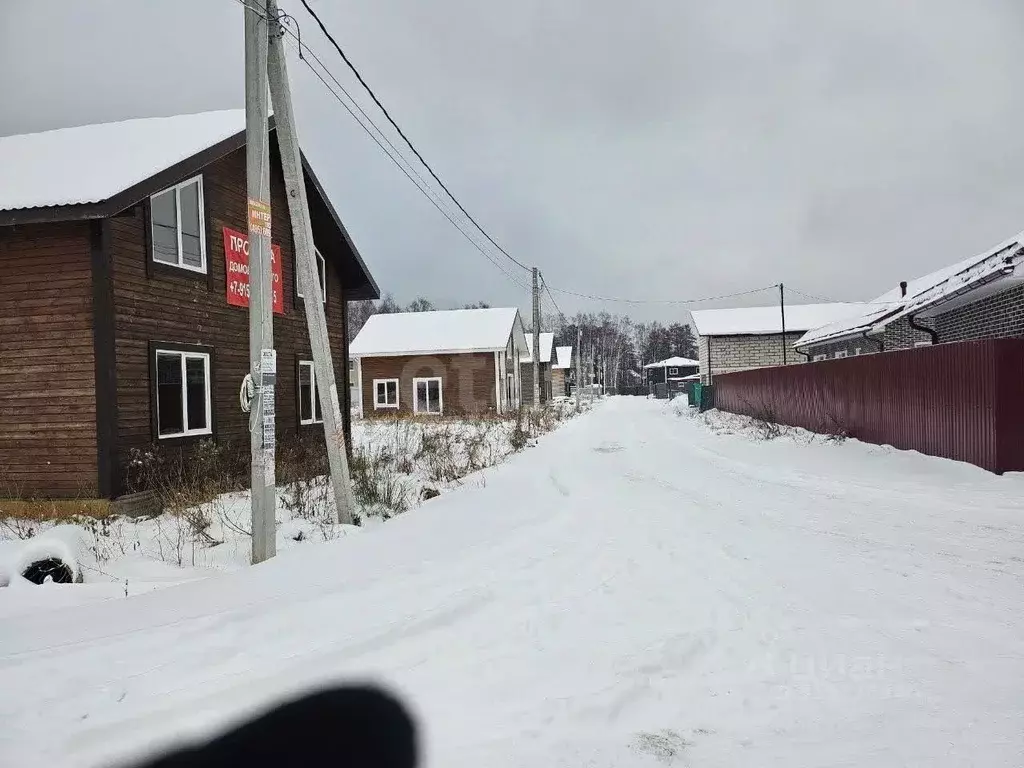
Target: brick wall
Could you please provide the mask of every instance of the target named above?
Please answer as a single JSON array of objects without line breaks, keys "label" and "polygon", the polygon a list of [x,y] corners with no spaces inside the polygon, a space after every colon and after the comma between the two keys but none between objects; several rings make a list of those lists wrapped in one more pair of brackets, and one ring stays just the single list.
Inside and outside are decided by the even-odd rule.
[{"label": "brick wall", "polygon": [[807,350],[810,355],[810,360],[813,361],[814,356],[824,354],[827,359],[834,359],[837,353],[845,352],[849,357],[880,352],[879,341],[872,337],[868,339],[860,337],[818,345]]},{"label": "brick wall", "polygon": [[[937,330],[940,343],[1024,336],[1024,283],[999,293],[957,308],[932,318],[915,318],[916,324]],[[908,319],[904,317],[886,327],[883,338],[885,352],[912,348],[919,342],[931,343],[931,335],[911,327]],[[858,337],[852,339],[814,346],[807,350],[812,356],[824,353],[830,358],[835,357],[835,351],[846,350],[849,356],[854,356],[858,347],[863,355],[880,351],[877,343]]]},{"label": "brick wall", "polygon": [[[891,351],[912,348],[919,342],[931,343],[931,337],[928,333],[911,328],[908,318],[904,317],[886,326],[884,334],[885,351]],[[916,325],[934,328],[933,321],[925,318],[915,318]]]},{"label": "brick wall", "polygon": [[[698,347],[703,382],[707,383],[708,372],[715,374],[757,368],[783,365],[783,345],[781,334],[756,335],[700,337]],[[786,358],[788,364],[798,364],[806,359],[797,353],[792,345],[802,336],[803,332],[786,333]]]},{"label": "brick wall", "polygon": [[940,342],[947,342],[1024,336],[1024,283],[997,294],[937,316],[935,320]]}]

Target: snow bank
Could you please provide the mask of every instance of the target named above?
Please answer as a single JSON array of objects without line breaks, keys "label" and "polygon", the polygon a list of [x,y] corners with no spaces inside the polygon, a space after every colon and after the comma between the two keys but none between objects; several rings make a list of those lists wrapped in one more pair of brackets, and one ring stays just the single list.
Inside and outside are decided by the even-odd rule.
[{"label": "snow bank", "polygon": [[24,541],[6,541],[0,551],[0,585],[4,586],[21,579],[26,570],[35,563],[48,560],[58,560],[70,570],[74,582],[82,581],[81,558],[86,546],[87,533],[80,527],[73,525],[59,525],[48,529]]}]

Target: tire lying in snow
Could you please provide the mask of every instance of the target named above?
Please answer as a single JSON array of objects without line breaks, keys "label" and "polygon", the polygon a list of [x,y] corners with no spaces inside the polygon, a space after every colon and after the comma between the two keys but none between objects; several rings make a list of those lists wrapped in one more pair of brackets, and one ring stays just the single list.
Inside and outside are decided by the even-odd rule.
[{"label": "tire lying in snow", "polygon": [[19,544],[13,553],[6,558],[7,562],[0,562],[0,585],[19,576],[33,584],[56,583],[79,583],[83,581],[78,554],[85,551],[85,532],[75,525],[59,525]]},{"label": "tire lying in snow", "polygon": [[50,557],[33,561],[25,567],[21,574],[23,578],[32,583],[42,585],[48,580],[57,583],[75,583],[76,575],[72,566],[57,557]]}]

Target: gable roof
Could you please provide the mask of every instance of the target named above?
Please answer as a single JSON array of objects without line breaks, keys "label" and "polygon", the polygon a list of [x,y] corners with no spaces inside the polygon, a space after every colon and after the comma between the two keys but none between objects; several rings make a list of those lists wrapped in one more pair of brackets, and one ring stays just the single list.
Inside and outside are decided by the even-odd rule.
[{"label": "gable roof", "polygon": [[[968,293],[983,288],[1007,277],[1024,278],[1024,231],[984,252],[908,282],[905,296],[899,287],[888,291],[866,305],[864,311],[846,319],[810,329],[795,345],[806,346],[865,333],[877,333],[893,322],[911,314],[928,313],[944,306],[952,309],[953,303]],[[980,291],[976,295],[980,298],[984,293]]]},{"label": "gable roof", "polygon": [[0,168],[4,169],[4,184],[0,186],[0,212],[103,202],[200,152],[235,136],[245,128],[245,110],[224,110],[196,114],[137,119],[67,128],[0,138]]},{"label": "gable roof", "polygon": [[572,367],[572,356],[573,346],[559,346],[555,348],[556,357],[556,361],[552,368],[559,369],[567,369]]},{"label": "gable roof", "polygon": [[474,309],[377,314],[370,317],[350,345],[350,355],[361,357],[504,351],[511,337],[517,347],[525,350],[526,342],[521,319],[516,308]]},{"label": "gable roof", "polygon": [[[200,172],[206,166],[233,151],[245,146],[245,110],[234,109],[164,117],[144,118],[66,128],[30,134],[0,137],[0,165],[5,183],[0,186],[0,225],[105,218],[121,212],[155,193]],[[343,281],[346,299],[380,298],[380,290],[317,177],[303,154],[302,163],[313,215],[314,193],[332,221],[355,264],[343,263]],[[269,124],[273,142],[274,121],[271,116]]]},{"label": "gable roof", "polygon": [[[540,355],[539,360],[541,364],[551,362],[554,334],[551,332],[541,332],[539,335],[540,349]],[[526,332],[526,350],[520,360],[521,363],[533,363],[533,333]]]},{"label": "gable roof", "polygon": [[699,366],[699,361],[692,358],[678,357],[672,357],[645,365],[643,369],[649,369],[671,367],[684,367]]},{"label": "gable roof", "polygon": [[[751,335],[777,334],[782,332],[782,319],[780,306],[757,307],[695,310],[690,313],[698,334],[702,336]],[[790,305],[785,306],[785,323],[787,332],[802,332],[854,315],[863,310],[865,305],[858,303],[829,303],[825,304]]]}]

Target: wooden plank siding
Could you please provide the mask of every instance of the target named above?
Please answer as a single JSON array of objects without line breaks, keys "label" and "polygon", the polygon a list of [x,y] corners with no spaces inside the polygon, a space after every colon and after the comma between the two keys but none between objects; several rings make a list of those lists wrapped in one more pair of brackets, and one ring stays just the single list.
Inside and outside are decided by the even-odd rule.
[{"label": "wooden plank siding", "polygon": [[27,225],[0,228],[0,441],[0,496],[41,497],[89,497],[97,494],[97,453],[93,305],[90,224],[83,221],[43,225]]},{"label": "wooden plank siding", "polygon": [[[497,412],[496,389],[495,352],[458,354],[441,354],[426,356],[389,356],[360,358],[363,412],[366,417],[413,414],[413,379],[421,377],[441,377],[443,415],[477,415]],[[375,408],[374,379],[399,379],[399,408]]]},{"label": "wooden plank siding", "polygon": [[[156,444],[190,446],[197,438],[158,439],[154,433],[151,394],[151,341],[212,347],[212,371],[214,440],[228,448],[248,452],[248,415],[240,410],[238,392],[248,368],[248,308],[227,305],[223,228],[247,231],[244,146],[207,166],[202,170],[206,231],[207,275],[153,269],[149,265],[146,202],[135,207],[130,214],[109,219],[115,319],[118,425],[116,440],[119,483],[133,451]],[[323,445],[322,425],[298,425],[297,388],[298,360],[312,360],[302,300],[296,294],[293,244],[283,178],[275,141],[271,142],[271,169],[272,241],[282,249],[284,315],[274,315],[274,345],[279,356],[275,403],[279,446],[304,435]],[[327,260],[327,302],[325,308],[342,411],[348,413],[347,348],[345,330],[346,314],[338,265],[348,255],[320,199],[312,194],[310,200],[315,242]]]}]

